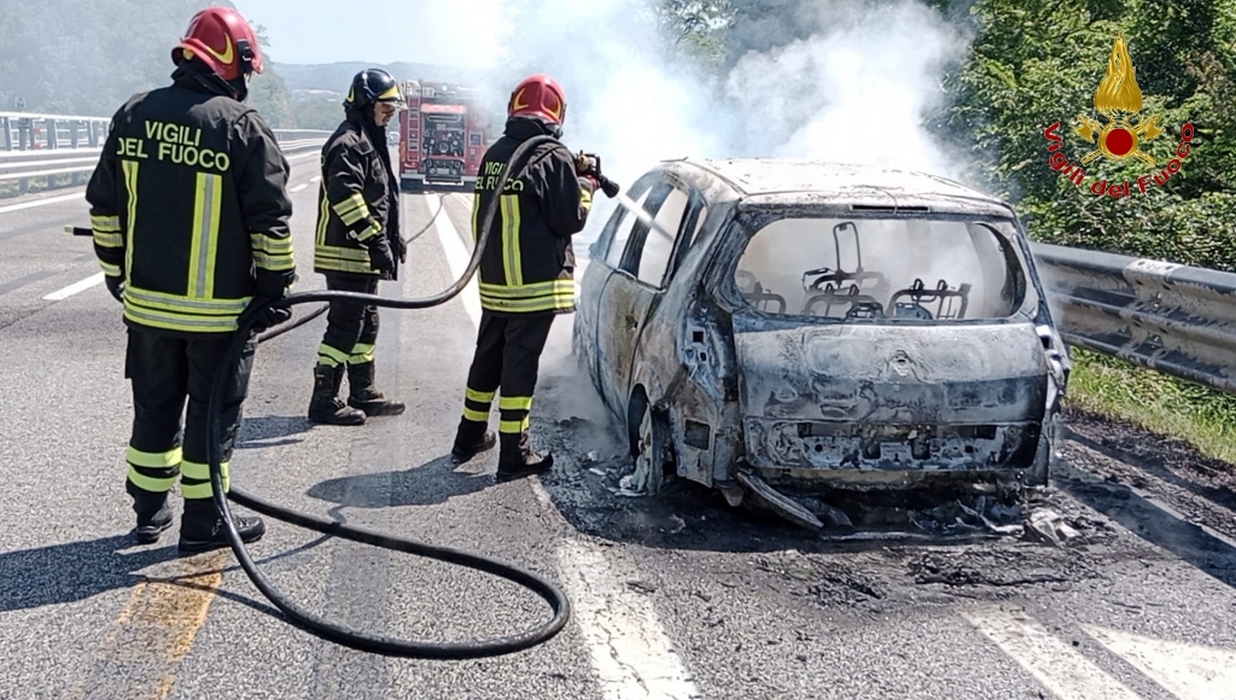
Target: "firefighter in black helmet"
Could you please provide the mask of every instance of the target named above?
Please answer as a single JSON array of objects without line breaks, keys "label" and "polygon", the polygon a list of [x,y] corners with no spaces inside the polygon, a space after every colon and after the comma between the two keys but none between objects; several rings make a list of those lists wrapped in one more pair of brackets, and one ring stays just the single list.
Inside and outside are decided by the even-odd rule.
[{"label": "firefighter in black helmet", "polygon": [[[556,81],[542,73],[523,80],[511,94],[504,136],[485,153],[475,188],[473,217],[475,238],[479,236],[480,215],[496,197],[500,200],[479,268],[479,287],[482,311],[475,354],[468,376],[463,413],[451,453],[462,461],[501,442],[497,476],[501,481],[550,469],[553,455],[536,453],[529,443],[529,417],[542,353],[555,315],[574,311],[574,256],[570,237],[583,229],[598,185],[596,163],[586,156],[574,157],[564,145],[556,141],[537,146],[522,169],[511,174],[504,192],[496,191],[498,177],[490,175],[504,170],[520,144],[536,136],[560,137],[566,106],[565,95]],[[486,428],[492,403],[499,390],[499,441]]]},{"label": "firefighter in black helmet", "polygon": [[[229,378],[230,393],[223,408],[223,484],[229,485],[228,466],[248,386],[257,334],[252,335],[237,367],[218,367],[238,327],[237,318],[253,298],[281,298],[296,277],[290,232],[291,203],[286,188],[290,168],[268,126],[255,110],[243,104],[250,75],[263,69],[257,33],[233,8],[211,7],[196,14],[171,56],[176,66],[172,85],[132,97],[115,115],[98,164],[87,188],[95,252],[103,269],[108,290],[121,302],[128,333],[125,375],[132,382],[134,417],[127,453],[127,486],[137,517],[137,541],[152,543],[173,523],[167,496],[179,476],[185,504],[178,549],[186,554],[229,545],[212,497],[207,448],[207,404],[216,371]],[[266,531],[259,517],[233,517],[242,540],[251,543]],[[254,329],[276,324],[292,316],[287,307],[272,307]]]},{"label": "firefighter in black helmet", "polygon": [[[322,177],[320,191],[314,270],[325,275],[328,289],[376,295],[379,280],[397,280],[397,263],[406,262],[406,249],[399,233],[399,190],[386,139],[386,128],[404,101],[396,80],[384,70],[366,69],[355,76],[344,105],[346,117],[326,143],[321,156]],[[314,370],[314,388],[307,416],[316,423],[359,426],[369,416],[398,415],[405,411],[405,404],[386,398],[375,386],[374,350],[379,328],[378,307],[349,300],[332,300],[328,314],[328,326],[318,350],[318,362]],[[346,404],[338,397],[346,367],[350,394]]]}]

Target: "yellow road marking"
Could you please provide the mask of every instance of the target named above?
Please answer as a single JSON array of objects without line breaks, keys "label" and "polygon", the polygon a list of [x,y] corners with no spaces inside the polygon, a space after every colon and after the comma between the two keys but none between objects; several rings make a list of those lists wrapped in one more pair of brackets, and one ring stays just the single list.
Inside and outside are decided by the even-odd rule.
[{"label": "yellow road marking", "polygon": [[180,663],[190,650],[199,631],[206,620],[209,608],[223,580],[223,572],[231,552],[227,548],[174,561],[172,574],[166,578],[147,578],[136,585],[110,633],[96,655],[94,667],[88,678],[78,683],[68,697],[78,699],[83,697],[88,683],[91,696],[98,696],[110,678],[123,679],[125,697],[163,700],[172,692]]}]

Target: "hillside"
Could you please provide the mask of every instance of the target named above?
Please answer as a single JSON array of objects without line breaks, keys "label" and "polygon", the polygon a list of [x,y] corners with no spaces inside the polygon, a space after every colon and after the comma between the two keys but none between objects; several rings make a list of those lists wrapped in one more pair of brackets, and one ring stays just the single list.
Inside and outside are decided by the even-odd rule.
[{"label": "hillside", "polygon": [[284,80],[290,90],[328,90],[343,94],[356,73],[367,68],[380,68],[386,70],[400,80],[422,79],[449,82],[479,80],[478,74],[464,69],[426,64],[401,62],[383,65],[360,62],[340,62],[325,64],[295,64],[274,62],[273,67]]}]

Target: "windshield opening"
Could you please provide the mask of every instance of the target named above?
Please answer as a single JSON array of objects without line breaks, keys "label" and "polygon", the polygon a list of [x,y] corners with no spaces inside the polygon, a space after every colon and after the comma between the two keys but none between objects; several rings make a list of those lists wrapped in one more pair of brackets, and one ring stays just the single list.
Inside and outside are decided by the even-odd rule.
[{"label": "windshield opening", "polygon": [[1009,223],[918,219],[851,219],[783,218],[766,224],[751,236],[737,264],[734,280],[743,297],[750,306],[768,314],[817,317],[843,321],[859,319],[906,319],[928,321],[999,319],[1014,316],[1026,300],[1026,276],[1012,240],[1013,231]]}]

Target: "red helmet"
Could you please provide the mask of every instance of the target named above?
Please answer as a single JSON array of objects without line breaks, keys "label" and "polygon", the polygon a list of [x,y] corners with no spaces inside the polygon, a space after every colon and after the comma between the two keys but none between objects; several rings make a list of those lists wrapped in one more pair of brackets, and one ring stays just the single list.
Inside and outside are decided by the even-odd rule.
[{"label": "red helmet", "polygon": [[525,116],[536,116],[546,120],[552,124],[563,124],[566,111],[566,101],[564,92],[559,84],[547,74],[537,74],[523,80],[512,93],[508,106],[508,117]]},{"label": "red helmet", "polygon": [[225,7],[210,7],[199,12],[192,19],[181,41],[172,51],[173,62],[178,65],[187,58],[197,57],[223,79],[230,81],[250,72],[262,73],[262,57],[256,33],[252,27],[236,10]]}]

